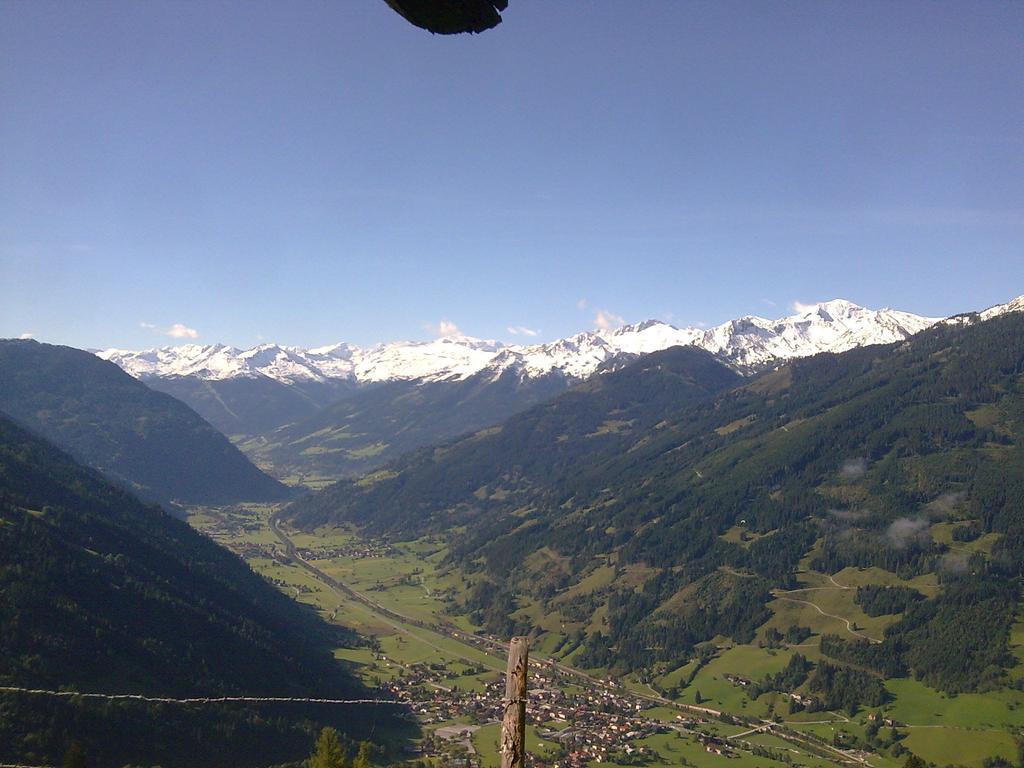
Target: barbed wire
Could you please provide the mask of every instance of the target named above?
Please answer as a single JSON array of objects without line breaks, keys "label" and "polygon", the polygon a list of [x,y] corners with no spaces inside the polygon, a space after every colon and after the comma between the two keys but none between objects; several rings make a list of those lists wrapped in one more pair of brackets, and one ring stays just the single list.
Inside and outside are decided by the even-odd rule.
[{"label": "barbed wire", "polygon": [[[412,702],[393,699],[340,699],[309,697],[279,697],[231,696],[187,697],[183,698],[154,696],[147,696],[139,694],[107,694],[91,692],[61,691],[10,686],[0,686],[0,693],[15,693],[29,695],[69,698],[87,698],[91,699],[137,701],[148,703],[188,704],[241,703],[301,703],[335,705],[384,705],[409,706]],[[0,764],[0,768],[8,768],[4,764]]]}]

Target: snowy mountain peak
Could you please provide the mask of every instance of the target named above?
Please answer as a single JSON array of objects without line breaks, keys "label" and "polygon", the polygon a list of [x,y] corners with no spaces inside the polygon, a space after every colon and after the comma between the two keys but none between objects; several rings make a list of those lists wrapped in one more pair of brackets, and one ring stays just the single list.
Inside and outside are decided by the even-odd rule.
[{"label": "snowy mountain peak", "polygon": [[975,322],[984,321],[1009,313],[1024,311],[1024,295],[1015,298],[1006,303],[992,306],[979,312],[970,312],[958,314],[945,319],[944,322],[948,324],[970,324]]},{"label": "snowy mountain peak", "polygon": [[1007,313],[1024,311],[1024,294],[1004,304],[996,305],[980,312],[979,315],[982,320],[987,320]]},{"label": "snowy mountain peak", "polygon": [[[901,341],[941,320],[890,309],[870,310],[842,298],[809,305],[798,305],[794,314],[773,320],[755,316],[740,317],[711,328],[680,328],[656,319],[612,329],[600,329],[537,345],[510,345],[453,334],[428,341],[400,341],[363,348],[345,342],[307,349],[265,343],[244,351],[221,344],[205,345],[191,344],[138,351],[110,349],[97,353],[139,378],[187,376],[210,380],[265,376],[285,383],[326,380],[347,380],[358,384],[388,381],[424,381],[461,380],[479,373],[494,379],[510,371],[525,379],[556,374],[576,381],[589,377],[610,361],[646,354],[679,345],[693,345],[707,350],[738,370],[751,371],[784,360],[826,352],[841,352],[853,347]],[[1024,296],[977,313],[950,318],[945,322],[973,322],[1024,309]]]}]

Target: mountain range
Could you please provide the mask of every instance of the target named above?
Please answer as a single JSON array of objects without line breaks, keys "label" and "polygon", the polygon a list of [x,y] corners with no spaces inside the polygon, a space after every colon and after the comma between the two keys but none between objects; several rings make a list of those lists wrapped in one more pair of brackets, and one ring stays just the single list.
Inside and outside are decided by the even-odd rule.
[{"label": "mountain range", "polygon": [[801,308],[799,313],[775,320],[747,316],[710,329],[678,328],[656,319],[615,329],[590,331],[547,343],[523,347],[453,335],[427,342],[398,342],[363,348],[345,343],[311,349],[267,345],[243,351],[223,345],[187,345],[134,352],[110,349],[98,353],[154,388],[182,400],[235,442],[260,468],[288,483],[314,487],[372,470],[408,451],[487,426],[547,400],[598,373],[617,369],[642,355],[680,345],[701,348],[735,370],[746,375],[788,359],[905,339],[937,321],[896,310],[869,310],[841,299]]},{"label": "mountain range", "polygon": [[[477,587],[462,608],[496,635],[559,633],[541,641],[573,653],[573,663],[589,668],[672,669],[691,660],[698,646],[725,635],[737,643],[770,642],[780,591],[816,584],[836,574],[871,579],[872,589],[907,598],[876,641],[823,635],[818,685],[827,707],[876,705],[886,697],[876,678],[913,677],[950,694],[1004,687],[1017,663],[1007,646],[1018,605],[1024,537],[1024,314],[1020,300],[997,312],[967,314],[927,329],[908,340],[797,359],[742,380],[710,354],[680,348],[654,353],[487,429],[406,455],[358,481],[342,481],[292,504],[289,514],[303,528],[345,523],[401,541],[432,533],[446,537],[449,564],[475,579]],[[914,587],[928,585],[928,599]]]},{"label": "mountain range", "polygon": [[140,379],[190,377],[211,381],[266,377],[290,386],[305,382],[347,381],[358,385],[411,380],[422,382],[461,380],[483,373],[495,378],[510,370],[524,378],[538,378],[557,373],[571,380],[584,380],[616,357],[649,353],[681,344],[705,349],[740,371],[756,370],[779,360],[904,339],[940,320],[889,309],[873,310],[839,299],[801,308],[797,314],[773,320],[748,315],[711,328],[678,328],[658,319],[608,330],[596,330],[537,345],[510,345],[455,335],[424,342],[401,341],[364,348],[345,343],[309,349],[266,344],[244,350],[220,344],[208,345],[189,344],[138,351],[107,349],[96,353]]}]

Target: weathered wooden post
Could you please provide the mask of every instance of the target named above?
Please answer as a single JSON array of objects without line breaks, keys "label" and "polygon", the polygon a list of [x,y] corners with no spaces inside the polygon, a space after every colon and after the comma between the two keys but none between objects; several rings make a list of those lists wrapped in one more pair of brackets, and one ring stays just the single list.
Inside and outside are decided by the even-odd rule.
[{"label": "weathered wooden post", "polygon": [[507,669],[506,688],[500,744],[501,768],[524,768],[525,744],[525,721],[527,694],[528,638],[522,637],[513,637],[510,643]]}]

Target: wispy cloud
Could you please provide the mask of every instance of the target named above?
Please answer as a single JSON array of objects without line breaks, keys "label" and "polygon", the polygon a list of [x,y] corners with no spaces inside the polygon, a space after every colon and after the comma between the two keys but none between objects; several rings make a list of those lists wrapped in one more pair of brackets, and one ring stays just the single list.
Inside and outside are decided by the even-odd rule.
[{"label": "wispy cloud", "polygon": [[21,340],[28,340],[33,339],[35,334],[31,332],[23,332],[17,337]]},{"label": "wispy cloud", "polygon": [[163,333],[173,338],[187,338],[194,339],[200,335],[197,330],[189,327],[181,323],[175,323]]},{"label": "wispy cloud", "polygon": [[894,548],[901,549],[911,545],[926,545],[932,541],[928,530],[930,523],[926,517],[922,516],[915,517],[902,517],[895,520],[888,527],[885,534],[888,541]]},{"label": "wispy cloud", "polygon": [[512,335],[524,335],[530,337],[535,337],[539,335],[539,331],[522,326],[510,326],[505,330]]},{"label": "wispy cloud", "polygon": [[867,470],[867,460],[863,456],[844,460],[840,469],[840,476],[845,479],[857,479],[863,476]]},{"label": "wispy cloud", "polygon": [[765,305],[773,308],[777,306],[776,302],[770,299],[766,298],[761,298],[760,301]]},{"label": "wispy cloud", "polygon": [[794,300],[791,304],[791,311],[801,314],[813,309],[818,305],[815,303],[803,303],[798,300]]},{"label": "wispy cloud", "polygon": [[595,327],[601,330],[610,330],[623,325],[626,321],[620,316],[606,310],[597,310],[594,319]]},{"label": "wispy cloud", "polygon": [[194,339],[199,337],[199,332],[195,329],[188,326],[182,323],[175,323],[170,326],[165,328],[153,323],[141,320],[138,324],[140,328],[151,331],[155,333],[179,339]]},{"label": "wispy cloud", "polygon": [[588,305],[586,298],[580,298],[576,303],[577,309],[582,311],[586,309]]},{"label": "wispy cloud", "polygon": [[463,334],[455,323],[447,319],[443,319],[435,324],[427,324],[425,327],[428,331],[439,337],[461,336]]}]

